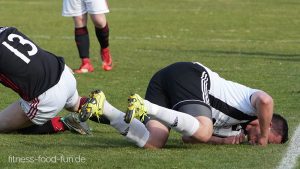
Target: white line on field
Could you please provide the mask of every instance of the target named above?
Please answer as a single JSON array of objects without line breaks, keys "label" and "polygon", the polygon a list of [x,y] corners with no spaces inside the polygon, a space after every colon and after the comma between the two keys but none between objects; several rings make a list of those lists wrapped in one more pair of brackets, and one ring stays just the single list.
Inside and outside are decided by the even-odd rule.
[{"label": "white line on field", "polygon": [[292,169],[297,163],[297,159],[300,154],[300,124],[295,131],[293,137],[291,139],[290,144],[287,151],[282,160],[280,164],[277,169]]},{"label": "white line on field", "polygon": [[[205,39],[193,38],[189,38],[189,40],[197,42],[219,42],[223,43],[226,42],[247,43],[267,43],[271,42],[276,43],[283,43],[281,44],[288,43],[300,43],[300,40],[260,40],[234,39],[217,39],[219,38],[213,39]],[[114,36],[109,39],[116,40],[148,40],[167,39],[172,39],[174,40],[179,39],[179,38],[167,36],[168,35],[154,35],[150,36],[139,37],[121,36]],[[58,36],[40,35],[33,35],[29,37],[32,37],[36,39],[62,39],[66,40],[70,39],[74,39],[74,36]]]}]

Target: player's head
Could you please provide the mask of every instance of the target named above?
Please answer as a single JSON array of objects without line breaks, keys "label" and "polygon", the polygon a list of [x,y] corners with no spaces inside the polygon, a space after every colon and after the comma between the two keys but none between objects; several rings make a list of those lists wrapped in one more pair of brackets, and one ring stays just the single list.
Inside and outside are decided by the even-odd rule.
[{"label": "player's head", "polygon": [[[284,143],[288,141],[288,125],[286,119],[284,119],[281,115],[277,114],[273,114],[272,123],[271,121],[270,127],[270,131],[268,141],[271,144],[280,144]],[[258,142],[258,138],[260,134],[260,130],[259,121],[256,119],[249,123],[246,127],[246,134],[247,132],[249,142],[253,143],[257,143]]]},{"label": "player's head", "polygon": [[284,143],[288,141],[288,124],[285,118],[278,114],[273,114],[272,122],[271,127],[271,132],[281,136],[282,138],[281,137],[281,142],[279,143]]}]

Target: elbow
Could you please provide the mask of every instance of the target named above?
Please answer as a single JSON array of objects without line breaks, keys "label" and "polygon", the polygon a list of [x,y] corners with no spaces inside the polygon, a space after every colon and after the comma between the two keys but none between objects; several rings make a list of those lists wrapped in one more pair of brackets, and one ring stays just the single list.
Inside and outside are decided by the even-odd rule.
[{"label": "elbow", "polygon": [[266,93],[262,91],[258,91],[260,92],[256,92],[253,98],[254,98],[254,104],[255,106],[264,105],[273,105],[273,100],[271,96]]},{"label": "elbow", "polygon": [[260,96],[259,99],[261,104],[264,105],[273,105],[273,101],[272,97],[266,94],[264,94]]}]

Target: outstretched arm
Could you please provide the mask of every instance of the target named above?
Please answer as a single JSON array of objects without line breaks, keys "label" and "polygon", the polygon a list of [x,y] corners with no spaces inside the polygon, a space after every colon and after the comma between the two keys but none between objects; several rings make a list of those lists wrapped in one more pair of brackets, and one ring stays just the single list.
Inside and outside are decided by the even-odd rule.
[{"label": "outstretched arm", "polygon": [[270,96],[266,93],[262,91],[258,91],[253,94],[251,100],[252,105],[255,107],[259,122],[260,126],[260,131],[261,131],[260,135],[258,139],[258,144],[264,146],[266,146],[268,143],[268,137],[270,130],[270,126],[273,114],[273,100],[271,96]]}]

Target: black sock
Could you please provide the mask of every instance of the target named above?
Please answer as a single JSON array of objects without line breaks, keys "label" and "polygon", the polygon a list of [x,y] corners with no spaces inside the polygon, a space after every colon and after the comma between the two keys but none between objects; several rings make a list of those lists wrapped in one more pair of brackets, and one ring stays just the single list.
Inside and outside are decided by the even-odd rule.
[{"label": "black sock", "polygon": [[42,125],[35,125],[35,124],[31,126],[21,129],[18,130],[18,133],[25,134],[49,134],[56,133],[62,131],[68,130],[68,127],[64,125],[64,123],[60,121],[60,117],[55,117],[53,118]]},{"label": "black sock", "polygon": [[109,30],[108,23],[106,23],[105,27],[101,29],[102,28],[99,28],[95,27],[95,32],[98,40],[102,49],[105,48],[107,48],[109,45]]},{"label": "black sock", "polygon": [[86,27],[79,28],[75,28],[75,40],[76,44],[79,54],[80,58],[89,58],[89,46],[90,48],[89,36],[87,27],[85,26]]},{"label": "black sock", "polygon": [[97,123],[108,124],[109,126],[110,122],[105,116],[100,117],[99,119],[95,116],[93,116],[89,118],[91,120]]}]

